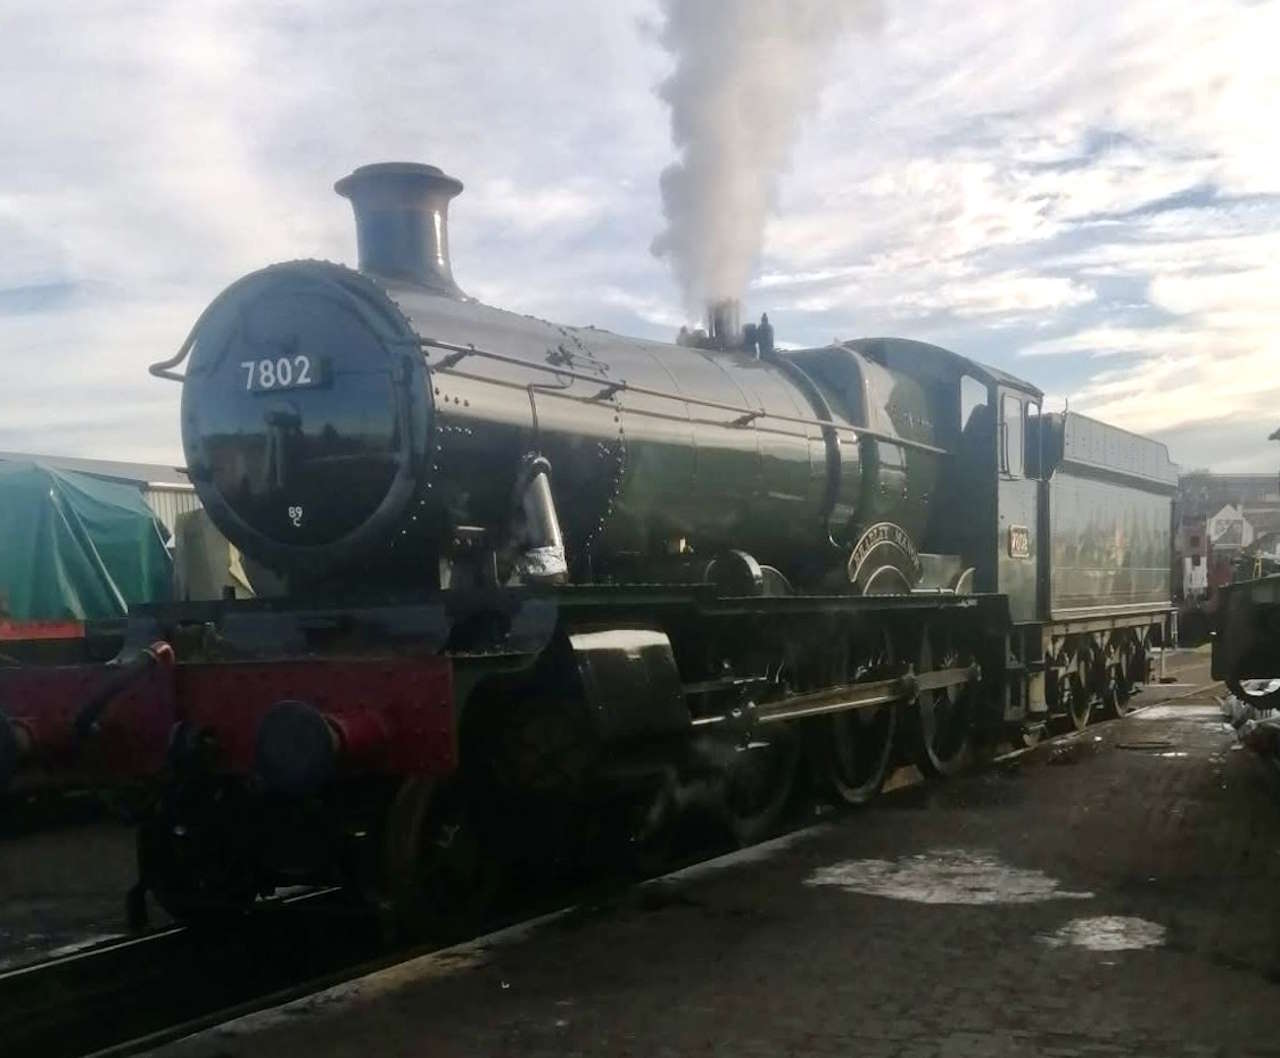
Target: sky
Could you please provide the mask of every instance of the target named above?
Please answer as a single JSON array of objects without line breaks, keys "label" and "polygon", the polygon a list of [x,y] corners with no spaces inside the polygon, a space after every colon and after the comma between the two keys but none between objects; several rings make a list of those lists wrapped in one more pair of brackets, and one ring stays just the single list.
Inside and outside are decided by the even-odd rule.
[{"label": "sky", "polygon": [[[56,0],[42,5],[0,0],[0,450],[179,462],[178,386],[149,377],[146,366],[175,352],[203,307],[236,277],[272,261],[313,257],[354,263],[354,224],[332,181],[367,161],[433,162],[466,183],[450,214],[454,277],[469,294],[504,308],[656,338],[671,338],[685,316],[669,267],[649,251],[663,224],[658,177],[674,158],[668,112],[654,89],[671,71],[653,0],[504,0],[397,3]],[[1069,407],[1165,440],[1183,468],[1275,472],[1280,446],[1265,439],[1280,421],[1280,4],[1257,2],[884,0],[881,19],[838,39],[779,186],[743,315],[768,311],[781,341],[799,346],[867,335],[899,335],[937,343],[1035,382],[1053,409]]]}]

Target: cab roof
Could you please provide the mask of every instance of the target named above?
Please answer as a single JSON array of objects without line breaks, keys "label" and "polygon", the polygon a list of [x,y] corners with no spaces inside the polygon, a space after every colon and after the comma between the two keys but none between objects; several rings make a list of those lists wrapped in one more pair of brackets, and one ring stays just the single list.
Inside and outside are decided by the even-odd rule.
[{"label": "cab roof", "polygon": [[841,344],[889,367],[909,373],[927,373],[946,378],[959,374],[968,374],[987,384],[996,384],[1016,389],[1034,396],[1038,402],[1043,396],[1043,392],[1032,384],[1000,369],[979,362],[939,346],[910,339],[887,337],[852,339]]}]

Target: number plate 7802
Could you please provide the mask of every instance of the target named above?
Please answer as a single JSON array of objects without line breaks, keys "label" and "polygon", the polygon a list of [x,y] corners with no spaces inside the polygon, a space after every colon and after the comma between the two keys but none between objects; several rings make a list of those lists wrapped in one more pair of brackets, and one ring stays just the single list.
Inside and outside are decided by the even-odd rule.
[{"label": "number plate 7802", "polygon": [[305,353],[296,355],[241,361],[239,365],[246,392],[269,392],[318,386],[322,384],[320,365]]}]

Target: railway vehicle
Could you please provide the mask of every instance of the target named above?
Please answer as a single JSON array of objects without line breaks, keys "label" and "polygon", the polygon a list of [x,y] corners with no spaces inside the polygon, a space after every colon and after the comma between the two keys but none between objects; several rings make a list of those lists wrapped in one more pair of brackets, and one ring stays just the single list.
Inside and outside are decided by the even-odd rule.
[{"label": "railway vehicle", "polygon": [[[1218,588],[1213,609],[1211,675],[1224,683],[1231,694],[1224,706],[1227,717],[1254,749],[1280,763],[1280,722],[1275,711],[1280,708],[1280,563],[1264,553],[1242,554],[1233,566],[1231,583]],[[1280,430],[1275,430],[1267,439],[1280,441]]]},{"label": "railway vehicle", "polygon": [[[1213,632],[1211,670],[1213,678],[1224,682],[1235,701],[1238,720],[1269,721],[1263,735],[1273,731],[1275,710],[1280,707],[1280,574],[1270,574],[1255,578],[1235,581],[1218,589],[1215,627]],[[1273,755],[1280,756],[1280,743],[1259,739],[1259,746]]]},{"label": "railway vehicle", "polygon": [[[1223,704],[1224,718],[1236,729],[1241,742],[1275,764],[1280,765],[1280,672],[1280,574],[1266,573],[1249,579],[1239,579],[1218,588],[1212,644],[1211,675],[1225,683],[1229,693]],[[1262,573],[1263,563],[1259,560],[1257,572]]]},{"label": "railway vehicle", "polygon": [[[612,848],[645,861],[684,811],[705,811],[741,842],[775,827],[802,773],[839,803],[869,802],[895,760],[910,759],[931,775],[951,774],[1004,735],[1033,740],[1054,719],[1083,727],[1096,705],[1121,713],[1166,626],[1170,605],[1170,512],[1176,477],[1164,446],[1073,413],[1045,414],[1036,386],[935,345],[897,338],[858,339],[805,350],[777,348],[769,322],[738,328],[733,306],[717,306],[708,331],[670,344],[553,323],[483,305],[460,291],[449,262],[447,210],[462,184],[432,166],[388,162],[359,168],[335,186],[354,206],[360,267],[311,260],[272,265],[237,280],[207,307],[178,353],[151,372],[182,383],[181,428],[190,477],[217,527],[243,554],[281,577],[277,596],[134,607],[116,677],[167,717],[165,754],[149,763],[162,791],[138,838],[143,885],[179,916],[244,903],[282,883],[338,879],[367,893],[406,929],[432,928],[485,902],[501,874],[530,859]],[[116,706],[102,693],[82,709],[80,728],[105,730]]]}]

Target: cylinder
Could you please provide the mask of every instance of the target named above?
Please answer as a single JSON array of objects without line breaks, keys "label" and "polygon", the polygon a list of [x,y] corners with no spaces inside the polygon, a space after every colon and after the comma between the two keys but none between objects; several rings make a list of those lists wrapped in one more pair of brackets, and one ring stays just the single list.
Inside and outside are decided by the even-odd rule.
[{"label": "cylinder", "polygon": [[266,789],[292,796],[301,796],[315,793],[334,777],[341,746],[339,734],[320,711],[308,703],[295,700],[284,700],[273,705],[263,718],[257,730],[255,742],[255,768]]}]

